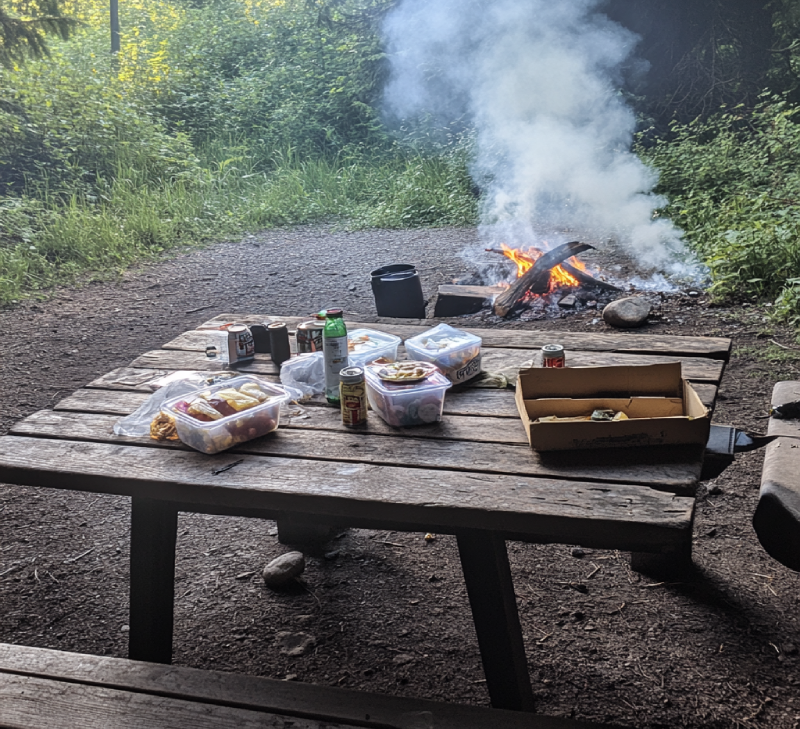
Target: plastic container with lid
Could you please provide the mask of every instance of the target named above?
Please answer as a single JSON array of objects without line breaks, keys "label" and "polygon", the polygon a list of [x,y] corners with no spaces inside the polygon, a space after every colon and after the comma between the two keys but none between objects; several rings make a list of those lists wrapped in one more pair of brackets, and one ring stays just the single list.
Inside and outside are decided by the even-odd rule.
[{"label": "plastic container with lid", "polygon": [[[281,405],[291,398],[284,388],[248,375],[244,375],[168,400],[162,407],[162,411],[174,418],[177,434],[183,443],[203,453],[214,454],[278,429]],[[237,389],[248,383],[254,383],[259,390],[268,396],[267,401],[216,420],[208,421],[201,421],[175,407],[181,402],[189,402],[198,397],[206,398],[224,389]]]},{"label": "plastic container with lid", "polygon": [[391,362],[396,361],[398,348],[401,342],[401,337],[365,328],[361,328],[348,332],[349,362],[351,366],[358,366],[363,367],[377,359],[383,358]]},{"label": "plastic container with lid", "polygon": [[370,406],[387,424],[397,427],[413,426],[433,423],[441,420],[446,390],[452,386],[450,381],[439,372],[435,372],[419,382],[403,384],[387,382],[380,379],[372,367],[366,367],[365,372],[367,395]]},{"label": "plastic container with lid", "polygon": [[450,381],[456,384],[470,380],[481,372],[481,338],[468,332],[457,329],[445,324],[440,324],[435,327],[405,341],[405,348],[410,358],[435,363]]}]

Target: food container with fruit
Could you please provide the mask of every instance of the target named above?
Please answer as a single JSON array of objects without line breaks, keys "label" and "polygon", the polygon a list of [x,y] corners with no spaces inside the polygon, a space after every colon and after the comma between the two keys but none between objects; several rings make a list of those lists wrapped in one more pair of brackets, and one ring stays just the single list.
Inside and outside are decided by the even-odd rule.
[{"label": "food container with fruit", "polygon": [[178,437],[185,444],[203,453],[214,454],[266,434],[278,428],[281,404],[291,399],[285,389],[252,376],[245,375],[169,400],[162,407],[162,413],[173,419]]},{"label": "food container with fruit", "polygon": [[382,359],[393,363],[397,358],[397,351],[402,338],[393,335],[369,329],[363,328],[354,330],[348,333],[348,354],[350,366],[358,366],[363,367],[377,359]]},{"label": "food container with fruit", "polygon": [[[420,378],[412,381],[393,380],[380,375],[386,365],[370,365],[365,370],[367,396],[370,406],[387,424],[397,427],[413,426],[433,423],[441,420],[446,390],[451,387],[451,382],[437,370],[429,371]],[[414,363],[422,366],[427,363]]]},{"label": "food container with fruit", "polygon": [[481,338],[443,323],[435,327],[405,341],[405,347],[410,359],[427,361],[435,364],[452,383],[457,384],[470,380],[481,372]]}]

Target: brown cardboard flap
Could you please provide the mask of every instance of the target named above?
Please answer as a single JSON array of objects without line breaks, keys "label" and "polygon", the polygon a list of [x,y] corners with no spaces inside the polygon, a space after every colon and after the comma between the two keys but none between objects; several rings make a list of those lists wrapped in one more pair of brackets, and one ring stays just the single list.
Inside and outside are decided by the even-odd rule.
[{"label": "brown cardboard flap", "polygon": [[525,400],[543,397],[558,398],[657,396],[681,398],[683,394],[680,362],[634,366],[544,368],[532,368],[519,371],[519,381],[523,383],[523,396]]},{"label": "brown cardboard flap", "polygon": [[545,398],[524,401],[528,415],[532,420],[551,415],[557,415],[561,417],[574,417],[591,414],[595,409],[610,409],[616,412],[621,411],[625,413],[629,419],[684,416],[684,404],[682,398],[640,397],[621,399],[595,398],[568,399],[564,398],[555,399]]}]

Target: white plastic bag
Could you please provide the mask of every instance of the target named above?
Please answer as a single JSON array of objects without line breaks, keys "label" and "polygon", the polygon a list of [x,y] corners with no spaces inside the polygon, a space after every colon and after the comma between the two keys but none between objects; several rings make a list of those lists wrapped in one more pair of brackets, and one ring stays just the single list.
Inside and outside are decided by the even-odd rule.
[{"label": "white plastic bag", "polygon": [[310,398],[316,394],[320,394],[324,392],[325,381],[324,356],[322,352],[315,352],[300,355],[284,362],[281,367],[280,377],[281,383],[286,387],[301,391],[303,401]]},{"label": "white plastic bag", "polygon": [[150,435],[150,426],[152,421],[160,411],[163,403],[171,398],[175,397],[207,387],[213,380],[223,376],[232,376],[236,373],[216,373],[185,371],[173,375],[165,379],[165,384],[155,391],[139,408],[129,415],[117,421],[113,427],[114,434],[118,435],[138,437]]}]

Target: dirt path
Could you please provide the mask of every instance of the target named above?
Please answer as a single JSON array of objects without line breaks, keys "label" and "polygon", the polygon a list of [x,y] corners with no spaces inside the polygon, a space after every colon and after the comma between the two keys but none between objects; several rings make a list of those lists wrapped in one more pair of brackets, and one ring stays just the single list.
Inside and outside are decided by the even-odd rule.
[{"label": "dirt path", "polygon": [[[509,545],[538,712],[644,727],[800,727],[798,663],[800,596],[798,576],[771,560],[759,546],[750,524],[757,497],[762,454],[742,455],[724,475],[701,488],[694,543],[695,574],[679,582],[658,582],[630,570],[626,554],[587,550],[582,556],[567,545]],[[179,525],[174,652],[176,663],[397,694],[484,704],[488,701],[454,540],[444,536],[427,543],[421,534],[344,530],[322,553],[309,557],[304,588],[279,594],[264,589],[257,574],[266,562],[287,550],[278,543],[274,524],[242,519],[182,514]],[[2,407],[0,432],[35,410],[46,408],[85,383],[220,312],[256,312],[303,315],[336,303],[352,318],[375,319],[367,272],[386,262],[409,261],[419,266],[426,296],[439,284],[470,272],[458,252],[478,239],[472,230],[341,233],[312,227],[262,233],[238,243],[223,243],[132,272],[117,281],[57,292],[51,299],[0,311]],[[0,641],[100,654],[126,655],[129,502],[121,498],[0,485]],[[760,431],[774,380],[799,378],[797,352],[770,343],[796,347],[790,332],[769,326],[758,307],[710,308],[706,297],[666,296],[645,332],[732,336],[735,350],[725,376],[715,421]],[[603,331],[595,313],[586,312],[555,321],[503,324],[511,327]],[[316,647],[300,658],[281,655],[275,638],[281,631],[313,635]]]}]

